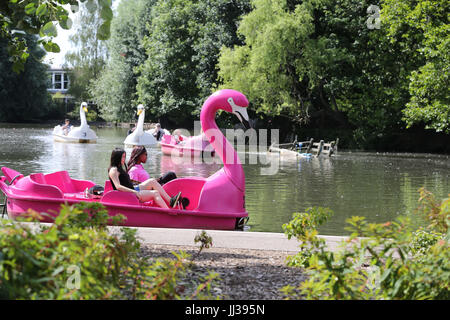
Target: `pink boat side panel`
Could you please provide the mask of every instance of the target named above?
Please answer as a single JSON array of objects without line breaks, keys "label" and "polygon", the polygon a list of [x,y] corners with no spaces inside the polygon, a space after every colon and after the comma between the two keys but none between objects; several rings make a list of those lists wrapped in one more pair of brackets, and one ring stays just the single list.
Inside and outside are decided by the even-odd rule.
[{"label": "pink boat side panel", "polygon": [[165,184],[163,187],[169,195],[176,195],[180,190],[182,193],[182,197],[185,197],[189,199],[189,205],[185,208],[188,210],[192,210],[197,209],[199,200],[200,193],[206,181],[206,178],[196,177],[185,177],[176,179],[175,179]]},{"label": "pink boat side panel", "polygon": [[183,140],[178,144],[176,140],[172,135],[165,135],[161,141],[161,149],[163,154],[169,155],[180,156],[180,157],[185,155],[197,157],[202,156],[202,153],[207,152],[212,154],[210,155],[214,157],[215,151],[204,134],[189,137],[181,136]]},{"label": "pink boat side panel", "polygon": [[109,180],[105,180],[104,190],[104,194],[105,194],[110,191],[115,190],[112,187],[111,181]]},{"label": "pink boat side panel", "polygon": [[45,183],[56,186],[64,193],[79,193],[84,192],[86,188],[89,188],[95,185],[92,181],[71,179],[67,171],[60,171],[45,175]]},{"label": "pink boat side panel", "polygon": [[111,190],[102,196],[101,203],[107,204],[105,203],[111,203],[127,205],[135,205],[137,206],[141,204],[135,194],[128,192],[119,191],[115,190]]},{"label": "pink boat side panel", "polygon": [[26,196],[32,198],[63,198],[63,193],[58,187],[51,185],[46,184],[45,178],[42,173],[35,173],[21,179],[15,183],[13,187],[10,187],[11,193]]},{"label": "pink boat side panel", "polygon": [[245,213],[244,193],[237,189],[229,178],[228,178],[223,169],[222,169],[207,179],[200,195],[198,210],[201,211],[207,211],[214,210],[217,212],[233,212],[237,213],[240,212]]},{"label": "pink boat side panel", "polygon": [[3,173],[9,182],[14,178],[17,176],[18,176],[15,181],[24,176],[19,172],[17,171],[6,167],[2,167],[1,169]]}]

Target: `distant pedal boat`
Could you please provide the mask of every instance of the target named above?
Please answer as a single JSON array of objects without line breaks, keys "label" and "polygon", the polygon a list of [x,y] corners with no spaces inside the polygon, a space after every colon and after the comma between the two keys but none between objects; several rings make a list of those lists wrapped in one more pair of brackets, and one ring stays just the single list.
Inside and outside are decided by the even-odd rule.
[{"label": "distant pedal boat", "polygon": [[87,107],[87,103],[83,102],[80,107],[80,117],[81,123],[80,127],[73,128],[66,134],[60,125],[55,126],[53,131],[53,135],[54,141],[60,142],[77,143],[97,143],[97,136],[95,132],[91,129],[87,123],[86,117]]}]

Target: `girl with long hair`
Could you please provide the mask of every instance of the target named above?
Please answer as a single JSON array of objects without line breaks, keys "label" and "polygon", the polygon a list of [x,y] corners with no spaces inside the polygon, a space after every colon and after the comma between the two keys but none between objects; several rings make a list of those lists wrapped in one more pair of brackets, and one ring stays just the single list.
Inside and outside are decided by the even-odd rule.
[{"label": "girl with long hair", "polygon": [[[150,179],[150,176],[144,168],[143,164],[147,162],[147,158],[148,156],[146,148],[143,146],[135,146],[132,151],[128,163],[127,162],[128,173],[133,183],[140,183]],[[172,171],[169,171],[157,179],[156,180],[161,186],[170,181],[177,178],[176,174]]]},{"label": "girl with long hair", "polygon": [[150,179],[138,184],[133,184],[127,171],[125,162],[126,158],[126,153],[124,149],[116,148],[111,153],[110,165],[108,169],[108,175],[114,190],[118,190],[120,191],[134,193],[141,202],[144,202],[152,200],[161,208],[168,208],[167,202],[173,208],[177,206],[181,196],[181,192],[171,198],[155,179]]}]

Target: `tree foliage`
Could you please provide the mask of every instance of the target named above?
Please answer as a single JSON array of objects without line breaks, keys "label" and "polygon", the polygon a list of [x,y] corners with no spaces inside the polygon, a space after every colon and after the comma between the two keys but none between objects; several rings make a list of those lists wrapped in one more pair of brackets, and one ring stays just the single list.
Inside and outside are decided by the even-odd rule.
[{"label": "tree foliage", "polygon": [[47,68],[41,61],[46,53],[38,45],[36,36],[30,35],[24,38],[28,45],[28,49],[29,57],[24,65],[24,71],[20,73],[10,72],[13,64],[9,59],[8,44],[6,39],[0,39],[0,99],[1,103],[0,114],[0,121],[5,122],[28,122],[48,116],[52,106],[50,97],[47,91]]},{"label": "tree foliage", "polygon": [[313,208],[302,214],[296,214],[291,222],[282,226],[289,237],[295,236],[301,243],[301,251],[289,260],[291,265],[306,268],[307,279],[297,287],[287,286],[282,289],[290,298],[319,299],[343,299],[364,300],[377,299],[388,300],[395,299],[412,300],[425,299],[448,300],[450,296],[449,282],[450,278],[450,235],[448,225],[450,221],[450,198],[438,202],[431,193],[421,188],[418,212],[426,218],[428,226],[415,229],[407,218],[400,217],[394,221],[382,224],[368,223],[364,217],[353,217],[347,220],[350,225],[349,229],[352,233],[348,240],[344,240],[337,252],[328,251],[324,239],[317,236],[316,226],[325,220],[330,215],[321,208]]},{"label": "tree foliage", "polygon": [[106,66],[96,81],[90,85],[90,91],[92,96],[100,108],[100,113],[105,120],[112,121],[129,121],[133,119],[136,112],[136,106],[138,102],[136,90],[137,78],[140,76],[137,67],[143,64],[147,58],[142,42],[144,37],[147,33],[146,24],[151,23],[151,10],[154,5],[155,1],[137,0],[121,1],[118,7],[118,12],[111,25],[111,37],[108,41],[108,45],[109,59]]},{"label": "tree foliage", "polygon": [[408,94],[406,75],[416,60],[396,55],[397,45],[388,42],[382,29],[372,29],[367,26],[368,15],[367,10],[374,1],[345,0],[333,1],[324,0],[284,1],[254,0],[254,11],[244,17],[238,31],[245,40],[245,45],[222,49],[219,61],[219,75],[223,82],[223,87],[232,87],[247,93],[251,101],[256,102],[258,112],[266,114],[288,116],[301,125],[307,123],[312,119],[321,119],[318,124],[324,126],[345,124],[347,119],[355,129],[353,137],[363,145],[368,145],[368,140],[375,139],[384,133],[400,127],[401,110]]},{"label": "tree foliage", "polygon": [[215,85],[216,77],[215,67],[219,53],[219,49],[222,45],[229,46],[240,42],[235,33],[237,22],[240,16],[249,9],[248,2],[244,0],[231,2],[223,0],[205,1],[189,1],[172,0],[168,1],[158,1],[153,8],[151,23],[147,24],[149,34],[143,42],[148,58],[139,69],[141,74],[138,80],[137,89],[139,100],[150,107],[150,113],[155,116],[170,114],[174,121],[198,116],[203,101],[211,92],[211,88]]},{"label": "tree foliage", "polygon": [[391,43],[396,43],[400,45],[404,54],[408,57],[420,56],[422,61],[420,65],[411,72],[409,86],[410,99],[406,102],[406,107],[403,111],[404,119],[409,127],[418,123],[424,123],[427,128],[440,132],[450,133],[450,92],[449,88],[450,64],[450,26],[449,22],[450,2],[443,0],[424,0],[410,1],[404,0],[398,1],[384,0],[382,4],[382,23],[388,30],[388,37]]},{"label": "tree foliage", "polygon": [[[125,217],[121,215],[110,217],[104,207],[98,203],[80,203],[73,206],[63,205],[58,216],[50,226],[38,225],[34,230],[31,226],[4,219],[0,219],[0,299],[67,299],[76,300],[99,299],[209,299],[213,298],[211,291],[211,284],[218,275],[210,273],[197,285],[191,281],[185,281],[185,285],[177,285],[179,281],[185,280],[186,272],[192,265],[188,255],[182,251],[173,253],[175,259],[150,259],[141,253],[141,244],[136,235],[136,229],[122,228],[113,233],[106,228],[107,223],[120,225]],[[29,216],[25,221],[36,221],[42,217],[39,213],[29,210]]]},{"label": "tree foliage", "polygon": [[110,25],[113,15],[111,8],[112,0],[25,0],[21,1],[17,0],[5,0],[0,2],[0,37],[8,40],[8,51],[13,62],[13,70],[17,72],[24,70],[24,65],[29,55],[27,41],[23,34],[34,34],[39,35],[38,43],[43,45],[44,49],[49,52],[59,52],[60,48],[52,39],[57,36],[56,24],[60,26],[64,29],[70,29],[72,22],[69,17],[68,10],[77,11],[80,3],[86,3],[87,7],[92,7],[98,4],[99,11],[103,22],[98,26],[97,35],[100,39],[108,39],[110,31]]},{"label": "tree foliage", "polygon": [[98,31],[102,23],[101,11],[99,11],[94,3],[87,2],[80,6],[77,16],[76,30],[69,38],[75,49],[65,55],[66,62],[70,67],[69,77],[71,81],[68,93],[72,95],[76,101],[88,101],[92,100],[89,91],[90,82],[95,82],[104,66],[107,58],[107,49],[104,41],[99,40]]}]

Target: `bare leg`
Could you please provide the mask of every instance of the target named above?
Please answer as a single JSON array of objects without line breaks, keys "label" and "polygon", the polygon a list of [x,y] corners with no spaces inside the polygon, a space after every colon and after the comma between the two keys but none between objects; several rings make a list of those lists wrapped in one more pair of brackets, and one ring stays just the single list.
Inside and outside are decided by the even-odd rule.
[{"label": "bare leg", "polygon": [[166,203],[160,195],[158,191],[154,190],[143,190],[139,192],[139,200],[143,202],[150,201],[148,200],[153,200],[159,207],[164,208],[168,208],[167,204]]},{"label": "bare leg", "polygon": [[166,202],[170,202],[171,197],[170,197],[158,182],[154,179],[149,179],[139,184],[139,185],[142,190],[155,190],[159,192],[159,193]]}]

